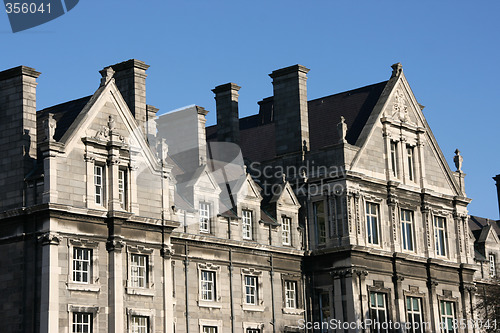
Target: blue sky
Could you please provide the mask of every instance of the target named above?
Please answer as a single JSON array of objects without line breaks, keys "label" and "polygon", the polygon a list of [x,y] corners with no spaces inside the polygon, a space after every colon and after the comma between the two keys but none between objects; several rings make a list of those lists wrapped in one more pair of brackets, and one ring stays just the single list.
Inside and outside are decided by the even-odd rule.
[{"label": "blue sky", "polygon": [[133,57],[149,63],[147,102],[165,111],[192,104],[202,105],[209,110],[208,123],[215,123],[215,103],[211,89],[217,85],[231,81],[240,85],[240,115],[257,113],[257,101],[272,94],[272,84],[268,74],[276,69],[298,63],[309,67],[308,98],[312,99],[389,79],[391,71],[390,64],[401,62],[417,100],[426,107],[424,113],[450,165],[456,148],[463,152],[467,195],[474,199],[469,207],[471,214],[498,219],[498,207],[494,182],[491,177],[500,173],[500,158],[498,154],[500,106],[497,101],[500,90],[500,19],[500,1],[491,1],[309,1],[96,1],[82,0],[74,9],[61,17],[44,25],[15,34],[11,32],[6,14],[0,14],[1,70],[23,64],[41,71],[37,93],[38,109],[94,93],[100,83],[98,69]]}]

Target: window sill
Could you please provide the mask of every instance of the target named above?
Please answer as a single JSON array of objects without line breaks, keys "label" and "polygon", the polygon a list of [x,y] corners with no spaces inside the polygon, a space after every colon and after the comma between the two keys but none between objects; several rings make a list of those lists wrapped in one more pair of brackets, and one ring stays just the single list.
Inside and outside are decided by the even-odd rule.
[{"label": "window sill", "polygon": [[208,308],[213,308],[220,309],[222,308],[222,304],[218,302],[212,301],[208,301],[200,300],[198,301],[198,305],[199,307]]},{"label": "window sill", "polygon": [[155,294],[154,290],[146,288],[127,287],[126,288],[126,293],[130,295],[137,295],[153,297]]},{"label": "window sill", "polygon": [[283,314],[300,315],[301,315],[305,312],[304,311],[303,309],[299,309],[295,308],[296,309],[287,308],[283,308],[282,311]]},{"label": "window sill", "polygon": [[100,284],[90,284],[78,283],[70,282],[68,283],[67,284],[67,289],[71,291],[75,291],[94,292],[99,292],[100,290]]},{"label": "window sill", "polygon": [[264,312],[265,308],[263,305],[256,305],[246,304],[242,304],[242,308],[244,311],[255,312]]}]

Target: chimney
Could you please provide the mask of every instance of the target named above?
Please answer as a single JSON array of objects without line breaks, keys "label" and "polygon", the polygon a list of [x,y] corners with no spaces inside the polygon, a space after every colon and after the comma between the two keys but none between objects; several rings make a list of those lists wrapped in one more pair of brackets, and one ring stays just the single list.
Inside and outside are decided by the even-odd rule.
[{"label": "chimney", "polygon": [[146,93],[146,71],[150,66],[139,60],[131,59],[126,61],[110,66],[115,72],[114,74],[115,82],[124,99],[139,125],[144,131],[146,133],[144,126],[147,120]]},{"label": "chimney", "polygon": [[231,142],[238,144],[240,139],[239,130],[238,93],[241,87],[232,82],[218,86],[212,90],[215,93],[217,121],[217,137],[218,141]]},{"label": "chimney", "polygon": [[302,151],[304,145],[309,145],[308,109],[307,100],[307,85],[306,85],[308,69],[301,65],[296,65],[274,71],[269,75],[273,80],[273,86],[274,94],[273,98],[274,104],[274,114],[276,145],[276,154],[279,155]]},{"label": "chimney", "polygon": [[497,193],[497,195],[499,207],[499,212],[500,210],[500,174],[492,178],[496,181]]},{"label": "chimney", "polygon": [[0,194],[0,211],[23,206],[24,177],[35,168],[37,150],[36,97],[36,80],[40,74],[32,68],[24,66],[20,66],[0,72],[0,171],[0,183],[2,190]]}]

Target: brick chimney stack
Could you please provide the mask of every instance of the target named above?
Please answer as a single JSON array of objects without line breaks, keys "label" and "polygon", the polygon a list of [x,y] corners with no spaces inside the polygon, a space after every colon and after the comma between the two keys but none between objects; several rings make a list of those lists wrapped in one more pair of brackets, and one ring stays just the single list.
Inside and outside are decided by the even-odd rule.
[{"label": "brick chimney stack", "polygon": [[269,76],[273,79],[273,86],[274,94],[273,99],[276,142],[276,154],[279,155],[302,151],[304,143],[309,147],[308,107],[307,102],[307,74],[310,70],[301,65],[296,65],[273,71]]},{"label": "brick chimney stack", "polygon": [[217,120],[217,137],[218,141],[231,142],[239,144],[240,136],[239,129],[238,92],[241,87],[233,83],[228,83],[218,86],[212,90],[215,93]]},{"label": "brick chimney stack", "polygon": [[148,119],[147,118],[146,93],[146,71],[150,66],[139,60],[131,59],[111,66],[115,72],[114,74],[115,82],[119,90],[139,125],[143,130],[145,134],[146,132],[144,125]]},{"label": "brick chimney stack", "polygon": [[0,183],[2,190],[0,194],[0,211],[23,206],[23,193],[25,176],[34,169],[37,156],[36,92],[37,78],[41,74],[30,67],[21,66],[0,72],[0,171]]},{"label": "brick chimney stack", "polygon": [[[498,199],[499,211],[500,213],[500,174],[492,178],[495,180],[497,189],[497,195]],[[500,219],[500,216],[499,217]]]}]

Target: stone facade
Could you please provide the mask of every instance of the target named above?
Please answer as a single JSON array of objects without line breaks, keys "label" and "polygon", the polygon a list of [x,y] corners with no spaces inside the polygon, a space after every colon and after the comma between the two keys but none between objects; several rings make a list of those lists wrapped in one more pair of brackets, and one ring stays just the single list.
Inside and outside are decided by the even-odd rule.
[{"label": "stone facade", "polygon": [[[40,73],[23,66],[0,72],[0,254],[0,288],[4,301],[0,306],[3,332],[227,332],[264,333],[313,331],[300,323],[347,322],[426,323],[421,332],[439,332],[442,321],[479,318],[474,309],[476,293],[496,275],[500,229],[495,222],[468,215],[461,155],[455,155],[456,172],[450,169],[398,63],[388,81],[307,102],[307,67],[296,65],[271,72],[274,95],[259,102],[260,114],[238,119],[238,85],[230,83],[214,88],[218,125],[205,128],[207,110],[196,105],[157,117],[158,108],[146,104],[146,64],[134,59],[103,68],[101,83],[93,95],[36,112],[36,80]],[[371,331],[356,327],[352,332]],[[475,332],[467,327],[458,332]]]}]

